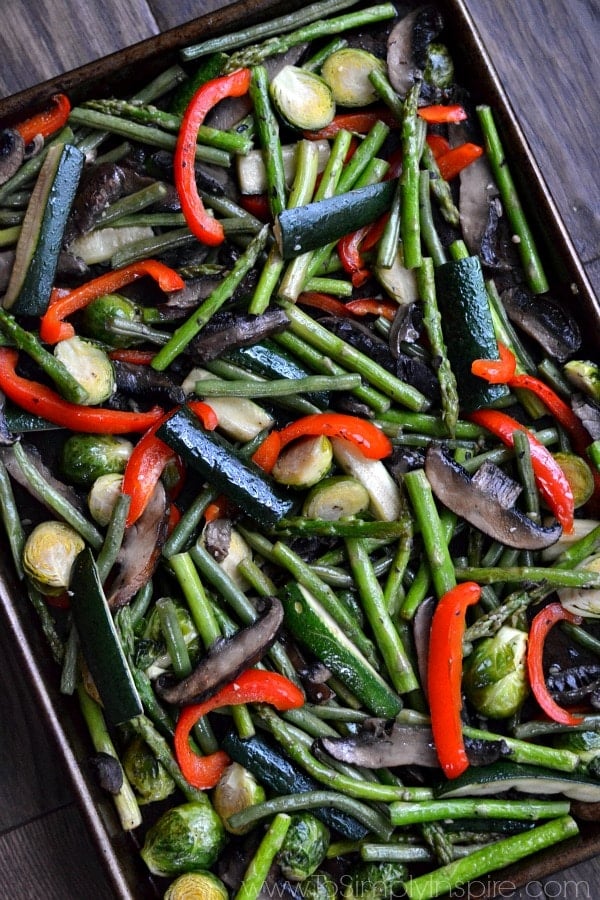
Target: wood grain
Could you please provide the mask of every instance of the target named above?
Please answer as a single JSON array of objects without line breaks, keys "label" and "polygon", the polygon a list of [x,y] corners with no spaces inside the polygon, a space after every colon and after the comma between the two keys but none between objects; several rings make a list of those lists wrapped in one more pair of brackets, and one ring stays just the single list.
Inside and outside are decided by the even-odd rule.
[{"label": "wood grain", "polygon": [[[503,81],[506,90],[574,242],[584,260],[589,278],[600,295],[600,194],[597,181],[597,148],[599,144],[600,74],[598,54],[599,14],[597,0],[522,0],[518,5],[492,0],[469,0],[469,7]],[[0,693],[0,900],[72,900],[107,900],[112,896],[52,744],[45,732],[6,635],[0,629],[0,683],[4,689]],[[215,0],[88,0],[11,0],[9,28],[4,27],[0,83],[2,97],[225,5]],[[600,860],[592,860],[546,879],[546,897],[595,899],[600,878]],[[535,882],[513,895],[523,900],[545,896],[542,883]]]}]

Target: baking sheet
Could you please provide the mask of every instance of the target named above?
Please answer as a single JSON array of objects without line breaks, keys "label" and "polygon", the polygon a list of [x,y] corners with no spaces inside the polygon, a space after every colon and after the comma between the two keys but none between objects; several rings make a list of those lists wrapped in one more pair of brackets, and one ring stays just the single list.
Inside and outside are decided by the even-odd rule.
[{"label": "baking sheet", "polygon": [[[140,859],[135,836],[122,832],[110,800],[87,779],[82,764],[91,749],[75,703],[58,692],[59,672],[52,661],[35,614],[6,562],[0,559],[0,604],[22,657],[23,670],[31,684],[61,754],[116,897],[139,900],[162,895],[162,886],[154,883]],[[471,17],[461,0],[439,0],[438,4],[445,13],[454,58],[460,73],[457,80],[469,86],[476,85],[474,100],[492,105],[510,158],[511,168],[548,269],[552,268],[551,278],[571,294],[576,313],[588,334],[599,331],[600,305],[521,131]],[[242,0],[232,5],[82,67],[0,101],[0,127],[31,114],[59,90],[69,94],[74,104],[90,96],[129,95],[169,66],[179,62],[178,49],[203,39],[271,18],[303,5],[297,0],[283,4],[266,0]],[[582,823],[581,836],[482,880],[473,896],[507,896],[507,886],[515,889],[600,853],[600,825]],[[588,349],[598,352],[598,344]]]}]

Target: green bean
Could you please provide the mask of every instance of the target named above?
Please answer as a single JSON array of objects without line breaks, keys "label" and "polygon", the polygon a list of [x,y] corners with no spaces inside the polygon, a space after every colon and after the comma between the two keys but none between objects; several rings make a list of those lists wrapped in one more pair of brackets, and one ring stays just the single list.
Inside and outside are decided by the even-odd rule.
[{"label": "green bean", "polygon": [[427,180],[431,193],[437,202],[440,212],[444,219],[452,226],[458,227],[460,223],[459,211],[453,199],[451,184],[445,180],[442,176],[436,159],[431,149],[425,140],[422,151],[421,162],[429,177]]},{"label": "green bean", "polygon": [[555,567],[527,566],[478,567],[462,566],[456,568],[456,577],[458,581],[474,580],[482,584],[540,582],[557,587],[579,587],[596,589],[600,588],[600,574],[585,570],[560,569]]},{"label": "green bean", "polygon": [[390,819],[395,826],[404,826],[417,823],[470,817],[510,819],[527,821],[560,816],[569,813],[569,802],[565,800],[553,801],[528,799],[526,804],[519,800],[498,800],[487,798],[453,798],[432,800],[420,803],[410,803],[404,802],[392,803],[390,807]]},{"label": "green bean", "polygon": [[125,533],[127,516],[131,501],[130,495],[120,494],[115,502],[105,537],[103,544],[97,556],[96,563],[99,578],[101,583],[105,582],[116,560],[122,544]]},{"label": "green bean", "polygon": [[22,579],[24,574],[22,563],[22,556],[25,543],[25,533],[18,508],[15,499],[9,475],[4,462],[0,461],[0,510],[13,561],[18,578]]},{"label": "green bean", "polygon": [[330,377],[326,376],[309,376],[293,379],[275,379],[270,381],[244,380],[229,381],[205,379],[196,383],[196,394],[207,397],[218,396],[256,398],[268,398],[323,391],[344,391],[353,389],[360,384],[360,375],[349,374],[345,376]]},{"label": "green bean", "polygon": [[188,676],[192,670],[189,655],[177,616],[175,605],[172,599],[164,597],[157,600],[156,605],[162,632],[175,675],[180,679]]},{"label": "green bean", "polygon": [[476,109],[483,133],[486,155],[496,181],[507,217],[517,241],[517,247],[528,284],[534,294],[541,294],[548,291],[549,287],[535,243],[533,235],[528,225],[512,176],[495,122],[491,107],[479,104]]},{"label": "green bean", "polygon": [[428,253],[436,267],[445,263],[447,259],[445,251],[434,224],[430,196],[430,173],[422,169],[419,174],[419,216],[421,236]]},{"label": "green bean", "polygon": [[350,564],[359,592],[364,610],[391,681],[398,693],[407,693],[418,689],[419,684],[404,648],[386,607],[383,591],[373,570],[371,560],[362,540],[355,538],[347,538],[346,543]]},{"label": "green bean", "polygon": [[442,412],[442,419],[448,431],[449,437],[455,437],[459,411],[459,400],[456,379],[451,367],[447,352],[443,333],[440,313],[437,304],[434,273],[434,264],[431,258],[425,256],[417,273],[417,282],[420,295],[423,303],[424,317],[424,326],[428,337],[432,355],[436,360],[436,372],[440,389]]}]

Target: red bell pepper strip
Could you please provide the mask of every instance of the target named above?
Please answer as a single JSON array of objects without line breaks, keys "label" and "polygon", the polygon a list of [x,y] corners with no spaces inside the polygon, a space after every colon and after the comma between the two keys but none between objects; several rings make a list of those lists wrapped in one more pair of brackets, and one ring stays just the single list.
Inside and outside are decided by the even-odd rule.
[{"label": "red bell pepper strip", "polygon": [[345,305],[346,310],[354,315],[362,316],[367,315],[371,315],[380,316],[390,321],[394,319],[398,309],[398,304],[392,301],[387,301],[374,298],[362,298],[347,302]]},{"label": "red bell pepper strip", "polygon": [[199,719],[211,711],[221,707],[256,702],[267,703],[282,711],[300,707],[304,702],[304,695],[291,681],[277,673],[259,669],[248,669],[206,701],[183,708],[178,718],[174,738],[174,747],[177,761],[186,780],[193,786],[202,790],[209,789],[215,786],[230,761],[228,755],[222,750],[203,757],[196,754],[189,745],[190,731]]},{"label": "red bell pepper strip", "polygon": [[345,304],[329,294],[316,291],[304,291],[298,297],[297,304],[312,307],[320,310],[329,314],[342,317],[347,315]]},{"label": "red bell pepper strip", "polygon": [[499,342],[498,347],[500,355],[500,361],[492,360],[476,360],[472,363],[471,370],[473,374],[483,378],[491,383],[504,383],[513,388],[527,389],[538,397],[561,426],[568,433],[575,451],[580,454],[584,453],[591,442],[591,438],[581,421],[571,408],[556,392],[540,379],[527,373],[516,374],[516,358],[510,349]]},{"label": "red bell pepper strip", "polygon": [[581,723],[582,717],[564,709],[553,699],[547,688],[543,664],[544,647],[547,636],[554,625],[562,620],[575,624],[581,623],[582,618],[573,614],[564,608],[560,602],[556,601],[547,605],[537,613],[530,625],[527,656],[527,666],[530,685],[535,698],[539,705],[552,720],[568,726],[575,726]]},{"label": "red bell pepper strip", "polygon": [[146,275],[152,277],[163,291],[170,292],[183,288],[186,282],[172,269],[157,260],[145,259],[104,274],[66,293],[60,289],[53,289],[48,308],[40,321],[40,337],[45,343],[53,344],[71,337],[75,334],[74,326],[63,321],[65,317],[85,307],[93,300],[105,294],[114,293],[126,285]]},{"label": "red bell pepper strip", "polygon": [[370,271],[362,254],[362,245],[369,232],[370,226],[366,225],[341,238],[337,244],[337,249],[340,261],[344,270],[351,278],[352,285],[356,288],[361,287],[370,276]]},{"label": "red bell pepper strip", "polygon": [[449,141],[441,135],[433,134],[428,134],[426,137],[426,141],[432,152],[436,160],[441,156],[448,152],[451,148]]},{"label": "red bell pepper strip", "polygon": [[432,731],[438,759],[447,778],[455,778],[465,771],[469,764],[464,745],[461,720],[462,697],[461,688],[463,651],[462,647],[467,607],[478,602],[482,589],[474,582],[464,582],[449,590],[439,599],[432,618],[429,642],[427,682]]},{"label": "red bell pepper strip", "polygon": [[508,447],[512,448],[514,444],[514,431],[519,430],[525,433],[529,442],[532,466],[536,483],[541,494],[566,533],[571,533],[573,529],[574,499],[570,485],[561,467],[544,445],[523,425],[503,412],[489,409],[475,411],[466,417],[485,428],[497,437]]},{"label": "red bell pepper strip", "polygon": [[217,246],[224,241],[224,231],[221,223],[207,212],[198,191],[195,174],[195,158],[198,130],[208,113],[218,102],[227,97],[238,97],[247,93],[251,82],[251,71],[247,68],[239,69],[228,75],[218,77],[207,82],[200,86],[191,99],[184,113],[178,136],[174,156],[174,179],[183,214],[190,230],[201,242],[210,246]]},{"label": "red bell pepper strip", "polygon": [[266,471],[271,471],[281,450],[292,441],[304,437],[322,435],[344,439],[357,446],[367,458],[381,459],[392,454],[392,445],[390,439],[376,426],[367,420],[352,415],[326,412],[308,415],[293,422],[278,431],[271,431],[253,456],[253,461]]},{"label": "red bell pepper strip", "polygon": [[25,144],[30,143],[38,134],[45,138],[51,135],[66,124],[71,110],[71,105],[68,97],[62,93],[58,93],[51,96],[52,106],[40,113],[29,118],[14,126],[14,130],[20,134]]},{"label": "red bell pepper strip", "polygon": [[131,432],[144,432],[164,414],[164,410],[156,406],[145,412],[131,412],[97,407],[83,406],[66,401],[55,391],[43,384],[19,376],[16,371],[18,352],[12,348],[0,347],[0,388],[11,401],[28,412],[42,417],[56,425],[76,431],[104,434],[123,434]]},{"label": "red bell pepper strip", "polygon": [[[126,520],[126,526],[129,527],[135,523],[143,513],[166,466],[177,457],[173,450],[156,435],[158,428],[173,414],[173,410],[158,419],[137,442],[127,462],[121,488],[122,493],[130,496],[131,500]],[[201,420],[206,430],[214,430],[218,423],[216,415],[211,407],[201,401],[191,401],[188,405]]]},{"label": "red bell pepper strip", "polygon": [[271,212],[266,192],[259,194],[242,194],[240,197],[240,205],[248,212],[262,222],[267,223],[272,220]]},{"label": "red bell pepper strip", "polygon": [[468,118],[467,113],[461,105],[455,104],[449,105],[432,105],[418,108],[417,115],[429,124],[458,123]]},{"label": "red bell pepper strip", "polygon": [[437,162],[442,178],[447,181],[451,180],[455,177],[465,168],[477,159],[483,155],[484,151],[482,147],[474,143],[466,142],[456,147],[451,149],[437,158]]},{"label": "red bell pepper strip", "polygon": [[338,114],[327,126],[315,131],[304,131],[303,136],[309,140],[331,139],[340,131],[344,130],[357,134],[366,134],[379,121],[383,121],[391,127],[399,127],[399,121],[387,107],[382,106],[363,112],[351,112]]}]

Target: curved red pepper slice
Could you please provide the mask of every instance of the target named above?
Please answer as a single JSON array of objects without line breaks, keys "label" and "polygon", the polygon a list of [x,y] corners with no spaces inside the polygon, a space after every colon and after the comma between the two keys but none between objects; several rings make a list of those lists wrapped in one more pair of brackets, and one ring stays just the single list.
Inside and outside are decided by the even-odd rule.
[{"label": "curved red pepper slice", "polygon": [[565,531],[570,534],[573,530],[574,500],[570,485],[563,471],[547,448],[523,425],[508,415],[497,410],[477,410],[466,417],[488,430],[497,437],[508,447],[512,448],[514,444],[514,432],[518,430],[526,434],[529,442],[533,473],[540,493]]},{"label": "curved red pepper slice", "polygon": [[[121,492],[129,496],[131,500],[126,521],[128,527],[134,524],[143,513],[166,466],[177,457],[173,450],[156,435],[158,428],[173,414],[173,410],[158,419],[138,441],[127,462],[122,483]],[[188,405],[201,420],[206,430],[214,430],[218,423],[216,415],[211,407],[201,401],[191,401]]]},{"label": "curved red pepper slice", "polygon": [[449,141],[441,135],[433,134],[428,134],[426,137],[426,141],[432,152],[436,160],[441,156],[448,152],[451,148]]},{"label": "curved red pepper slice", "polygon": [[174,158],[174,179],[182,210],[188,226],[193,234],[202,242],[210,246],[217,246],[224,241],[224,231],[220,222],[208,214],[199,195],[195,175],[195,158],[198,129],[203,122],[208,112],[221,100],[227,97],[238,97],[247,93],[251,82],[251,71],[245,67],[227,75],[210,80],[197,89],[185,111],[177,140]]},{"label": "curved red pepper slice", "polygon": [[527,660],[528,675],[532,691],[538,704],[552,720],[565,725],[574,726],[581,723],[582,717],[574,714],[557,704],[550,694],[547,687],[543,664],[544,645],[548,634],[554,625],[561,621],[565,621],[578,624],[582,621],[581,617],[575,615],[567,610],[558,602],[552,602],[539,611],[531,622],[528,645]]},{"label": "curved red pepper slice", "polygon": [[126,285],[146,275],[152,277],[163,291],[170,292],[183,288],[185,283],[178,273],[159,261],[146,259],[104,274],[66,293],[62,290],[54,289],[51,296],[50,303],[40,322],[40,337],[45,343],[53,344],[71,337],[75,334],[74,326],[63,321],[65,317],[83,308],[93,300],[105,294],[114,293]]},{"label": "curved red pepper slice", "polygon": [[454,779],[467,769],[469,764],[464,745],[461,719],[462,697],[461,688],[463,652],[462,647],[467,607],[478,602],[482,589],[474,582],[463,582],[444,594],[438,601],[432,620],[429,643],[427,684],[433,736],[438,758],[446,777]]},{"label": "curved red pepper slice", "polygon": [[374,298],[360,298],[346,303],[345,307],[347,311],[359,316],[370,315],[380,316],[390,321],[394,319],[399,308],[397,303]]},{"label": "curved red pepper slice", "polygon": [[0,388],[9,399],[26,411],[44,418],[56,425],[76,431],[104,434],[122,434],[145,431],[165,413],[162,408],[156,407],[145,412],[130,412],[99,407],[86,407],[65,400],[53,390],[45,385],[19,376],[16,371],[18,352],[12,348],[0,347]]},{"label": "curved red pepper slice", "polygon": [[271,432],[252,457],[253,461],[267,472],[271,471],[281,450],[289,443],[298,438],[321,435],[340,438],[352,442],[367,458],[381,459],[390,455],[393,449],[390,439],[376,426],[367,420],[349,414],[324,412],[308,415],[291,423],[280,430]]},{"label": "curved red pepper slice", "polygon": [[20,134],[25,144],[29,143],[39,134],[46,138],[64,126],[67,122],[71,109],[70,99],[64,93],[57,93],[51,97],[52,106],[38,114],[33,116],[14,126],[14,130]]},{"label": "curved red pepper slice", "polygon": [[267,703],[282,711],[299,707],[304,704],[304,695],[291,681],[277,673],[259,669],[248,669],[206,701],[184,708],[178,718],[174,738],[174,747],[177,761],[186,780],[195,787],[202,790],[209,789],[215,786],[230,761],[225,751],[218,751],[203,757],[197,755],[191,748],[189,742],[190,731],[198,720],[209,712],[220,707],[256,702]]},{"label": "curved red pepper slice", "polygon": [[499,341],[498,345],[500,360],[488,360],[478,359],[473,362],[471,368],[472,373],[492,383],[505,383],[514,388],[520,388],[529,390],[539,398],[561,426],[568,432],[574,449],[577,453],[584,454],[592,439],[580,420],[569,405],[550,387],[540,379],[527,373],[516,374],[516,358],[510,349]]},{"label": "curved red pepper slice", "polygon": [[346,305],[331,295],[316,291],[304,291],[299,294],[297,301],[298,304],[315,308],[332,315],[339,316],[347,316]]},{"label": "curved red pepper slice", "polygon": [[389,108],[384,106],[361,112],[340,113],[334,117],[331,123],[316,131],[304,131],[303,136],[309,140],[316,140],[333,138],[339,131],[343,130],[358,134],[366,134],[379,121],[383,121],[391,127],[398,127],[399,122]]}]

